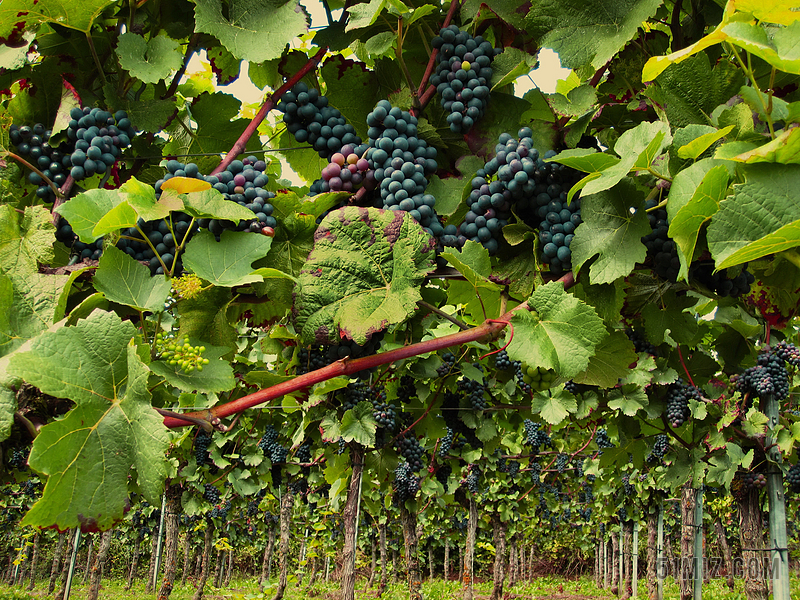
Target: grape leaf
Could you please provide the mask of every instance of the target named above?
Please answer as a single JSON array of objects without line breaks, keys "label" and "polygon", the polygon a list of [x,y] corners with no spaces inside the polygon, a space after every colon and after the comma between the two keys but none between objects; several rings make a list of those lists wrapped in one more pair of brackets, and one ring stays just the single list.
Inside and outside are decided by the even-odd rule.
[{"label": "grape leaf", "polygon": [[184,338],[204,340],[214,345],[235,348],[237,336],[236,329],[228,323],[227,312],[232,299],[232,293],[230,288],[213,286],[202,291],[196,298],[183,300],[178,303],[179,319],[180,326],[179,337]]},{"label": "grape leaf", "polygon": [[616,388],[610,391],[608,397],[608,407],[614,410],[619,410],[627,416],[631,417],[635,416],[638,410],[645,408],[649,402],[646,394],[644,388],[632,384],[628,384],[620,388]]},{"label": "grape leaf", "polygon": [[528,305],[535,313],[524,310],[516,311],[511,321],[514,326],[514,337],[507,350],[512,358],[528,364],[555,370],[559,377],[572,378],[586,369],[596,348],[609,334],[594,309],[565,291],[561,282],[551,282],[536,289],[528,300]]},{"label": "grape leaf", "polygon": [[48,264],[53,260],[54,256],[52,245],[55,230],[48,210],[44,206],[32,207],[26,207],[22,216],[10,205],[0,206],[0,271],[11,272],[21,275],[25,273],[37,273],[39,263]]},{"label": "grape leaf", "polygon": [[307,32],[308,28],[308,20],[306,14],[296,1],[266,0],[256,3],[245,0],[231,0],[223,5],[222,0],[195,0],[195,31],[213,35],[237,58],[257,63],[274,59],[280,57],[288,41]]},{"label": "grape leaf", "polygon": [[560,423],[571,414],[575,413],[578,408],[576,398],[571,394],[563,389],[559,389],[554,395],[550,392],[537,392],[534,396],[531,409],[533,414],[539,414],[544,420],[553,425]]},{"label": "grape leaf", "polygon": [[346,442],[353,441],[365,447],[372,447],[375,443],[375,436],[377,425],[373,413],[373,405],[369,402],[364,401],[358,403],[354,408],[346,411],[342,417],[341,428],[341,435]]},{"label": "grape leaf", "polygon": [[759,163],[745,168],[746,183],[734,185],[734,193],[720,203],[719,210],[712,219],[707,231],[708,245],[716,264],[717,270],[757,259],[767,255],[800,246],[800,205],[795,201],[797,191],[800,187],[800,174],[795,166]]},{"label": "grape leaf", "polygon": [[402,322],[413,313],[421,296],[418,289],[425,275],[434,268],[434,242],[406,212],[347,207],[330,213],[322,222],[316,232],[314,246],[300,275],[300,284],[297,289],[297,329],[305,342],[334,343],[344,337],[363,345],[374,332]]},{"label": "grape leaf", "polygon": [[195,235],[187,245],[183,258],[184,265],[203,279],[218,286],[231,287],[262,281],[263,277],[253,273],[252,263],[266,257],[272,242],[272,237],[237,231],[224,230],[218,243],[213,234],[206,229]]},{"label": "grape leaf", "polygon": [[107,6],[115,2],[111,0],[91,0],[76,2],[65,0],[52,0],[45,2],[38,0],[4,0],[0,6],[0,37],[6,38],[15,31],[29,29],[44,23],[55,23],[62,26],[88,33],[95,20]]},{"label": "grape leaf", "polygon": [[734,157],[733,160],[747,163],[770,162],[774,162],[784,164],[796,164],[800,163],[800,127],[796,127],[786,130],[771,141],[759,147]]},{"label": "grape leaf", "polygon": [[576,383],[597,386],[603,388],[613,388],[617,384],[619,379],[625,377],[629,372],[630,365],[636,362],[638,357],[633,350],[633,344],[622,331],[614,331],[597,346],[595,353],[589,360],[588,368],[582,373],[573,378]]},{"label": "grape leaf", "polygon": [[96,272],[93,281],[96,289],[104,294],[108,300],[136,308],[141,311],[162,312],[165,308],[165,302],[170,292],[171,284],[169,279],[163,276],[157,276],[151,277],[150,269],[114,246],[107,246],[104,250],[99,262],[99,267]]},{"label": "grape leaf", "polygon": [[0,386],[0,441],[4,441],[9,437],[14,420],[14,414],[17,409],[16,395],[14,391],[8,387]]},{"label": "grape leaf", "polygon": [[165,35],[159,34],[146,41],[142,36],[132,32],[126,32],[119,37],[116,50],[121,66],[133,76],[146,83],[156,83],[168,77],[172,71],[177,71],[182,66],[183,56],[178,42]]},{"label": "grape leaf", "polygon": [[717,141],[725,137],[734,129],[733,124],[719,130],[711,128],[713,130],[695,138],[690,142],[684,145],[680,146],[677,153],[680,158],[687,159],[696,159]]},{"label": "grape leaf", "polygon": [[[162,359],[154,361],[149,365],[152,372],[166,379],[169,384],[185,392],[216,393],[233,389],[235,382],[231,364],[221,357],[229,352],[229,348],[202,344],[206,347],[201,357],[209,359],[209,364],[203,366],[203,371],[195,370],[188,374],[184,372],[176,365],[171,365]],[[201,345],[200,341],[189,338],[189,343],[194,346]]]},{"label": "grape leaf", "polygon": [[667,207],[670,223],[668,235],[678,244],[681,263],[679,278],[685,279],[688,273],[688,265],[692,261],[701,228],[718,210],[720,201],[727,195],[729,176],[729,167],[720,161],[713,159],[704,159],[693,164],[676,175],[670,189]]},{"label": "grape leaf", "polygon": [[76,405],[66,416],[43,427],[35,440],[29,460],[32,469],[49,476],[43,496],[24,517],[23,524],[44,527],[55,526],[61,530],[81,526],[83,530],[108,529],[121,519],[128,504],[128,475],[135,469],[139,490],[152,505],[158,503],[168,469],[163,457],[168,447],[168,436],[161,417],[151,407],[147,383],[149,371],[142,362],[131,342],[136,333],[134,326],[113,313],[96,312],[76,325],[46,333],[33,340],[30,351],[14,354],[8,369],[47,394],[72,400]]},{"label": "grape leaf", "polygon": [[651,302],[644,306],[641,311],[645,326],[646,338],[655,345],[659,345],[667,341],[669,336],[678,343],[691,343],[698,330],[698,326],[695,316],[685,310],[696,304],[697,299],[687,296],[678,297],[673,290],[668,291],[656,301]]},{"label": "grape leaf", "polygon": [[0,346],[0,356],[4,356],[21,346],[24,342],[35,337],[53,324],[59,303],[69,278],[65,275],[48,275],[37,273],[30,273],[22,277],[11,274],[7,276],[0,271]]},{"label": "grape leaf", "polygon": [[[643,262],[646,256],[646,248],[640,238],[650,233],[651,229],[646,214],[641,208],[643,195],[630,180],[624,180],[611,189],[581,198],[581,217],[583,222],[577,227],[571,245],[573,268],[576,272],[591,258],[598,254],[597,260],[593,262],[590,268],[590,280],[592,284],[610,283],[618,278],[630,274],[636,263]],[[634,212],[630,211],[631,207],[638,209]]]},{"label": "grape leaf", "polygon": [[550,48],[557,52],[563,66],[577,70],[589,64],[595,70],[603,66],[634,37],[642,24],[652,16],[661,4],[661,0],[619,0],[610,3],[603,0],[532,0],[525,22],[525,32],[539,39],[539,46]]}]

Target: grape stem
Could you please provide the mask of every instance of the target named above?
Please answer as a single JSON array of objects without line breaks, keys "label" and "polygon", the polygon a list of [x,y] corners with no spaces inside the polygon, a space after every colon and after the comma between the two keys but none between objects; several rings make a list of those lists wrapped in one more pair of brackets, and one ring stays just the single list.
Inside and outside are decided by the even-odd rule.
[{"label": "grape stem", "polygon": [[689,382],[693,387],[697,387],[694,383],[686,365],[684,361],[680,347],[678,344],[677,349],[679,358]]},{"label": "grape stem", "polygon": [[41,170],[22,157],[12,152],[4,151],[0,156],[9,157],[19,162],[40,176],[51,189],[57,198],[63,197],[62,193],[51,179],[44,175]]},{"label": "grape stem", "polygon": [[236,157],[244,151],[247,143],[265,117],[277,104],[276,98],[278,99],[305,76],[309,72],[316,67],[328,50],[327,46],[324,46],[296,73],[273,93],[269,94],[256,115],[220,163],[209,175],[214,175],[225,170]]},{"label": "grape stem", "polygon": [[462,330],[466,330],[470,327],[463,322],[449,314],[423,300],[419,300],[416,304],[420,307],[435,313],[449,321],[457,326]]},{"label": "grape stem", "polygon": [[[326,366],[237,399],[209,409],[186,414],[195,419],[203,419],[217,425],[220,419],[243,411],[299,390],[330,379],[334,377],[351,375],[364,370],[416,356],[476,341],[488,342],[498,338],[504,328],[517,311],[529,309],[525,301],[517,306],[497,320],[488,320],[476,327],[439,338],[428,340],[382,353],[355,359],[344,358]],[[172,428],[185,426],[195,421],[167,416],[164,420],[165,427]],[[559,279],[566,289],[574,285],[575,279],[571,271]]]},{"label": "grape stem", "polygon": [[[430,77],[433,71],[439,50],[438,48],[434,48],[431,52],[430,57],[421,81],[415,95],[421,102],[422,100],[423,93],[427,93],[426,88]],[[442,29],[448,27],[454,16],[456,11],[460,4],[460,0],[452,0],[448,12],[442,25]],[[421,108],[423,108],[426,103],[421,103]],[[430,89],[436,90],[432,85]]]},{"label": "grape stem", "polygon": [[513,339],[514,334],[513,325],[509,321],[505,321],[497,319],[490,319],[486,322],[499,323],[504,323],[509,326],[510,331],[509,340],[505,345],[498,349],[494,351],[488,353],[480,357],[479,360],[483,360],[489,356],[500,352],[506,349]]},{"label": "grape stem", "polygon": [[593,430],[589,437],[587,442],[583,446],[573,453],[571,455],[571,459],[573,459],[580,453],[588,447],[590,443],[594,440],[595,435],[598,428],[598,423],[596,420],[594,423]]}]

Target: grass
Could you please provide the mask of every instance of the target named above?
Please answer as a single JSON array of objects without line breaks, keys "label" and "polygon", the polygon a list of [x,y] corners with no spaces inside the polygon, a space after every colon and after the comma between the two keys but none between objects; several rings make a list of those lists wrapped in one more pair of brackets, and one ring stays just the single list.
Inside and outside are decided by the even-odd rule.
[{"label": "grass", "polygon": [[[519,583],[512,588],[505,586],[503,596],[509,600],[609,600],[617,597],[606,590],[597,588],[592,577],[586,577],[570,580],[553,576],[547,576]],[[230,589],[217,589],[207,585],[205,597],[209,600],[271,600],[274,588],[268,587],[263,594],[259,594],[255,578],[234,579]],[[136,582],[130,591],[123,590],[124,580],[105,579],[101,588],[100,598],[119,600],[152,600],[156,594],[146,594],[143,580]],[[326,583],[322,581],[310,589],[290,584],[285,600],[304,600],[318,598],[322,600],[337,600],[339,596],[339,586],[337,582]],[[460,597],[460,582],[435,579],[423,582],[422,589],[424,600],[452,600]],[[703,600],[744,600],[743,580],[737,580],[734,590],[730,591],[722,579],[714,579],[703,586]],[[40,600],[51,597],[46,593],[46,582],[40,582],[32,593],[0,583],[0,600]],[[408,593],[404,582],[395,582],[389,586],[380,600],[407,600]],[[172,600],[191,600],[195,590],[193,586],[177,584],[171,596]],[[664,600],[679,600],[678,585],[669,577],[664,584]],[[356,592],[356,600],[371,600],[377,598],[376,588],[364,591],[365,582],[360,579]],[[488,598],[492,588],[492,581],[475,583],[476,599]],[[71,600],[86,598],[87,585],[72,586]],[[791,582],[791,597],[800,598],[800,578],[793,576]],[[638,597],[643,599],[647,597],[646,582],[642,578],[639,582]]]}]

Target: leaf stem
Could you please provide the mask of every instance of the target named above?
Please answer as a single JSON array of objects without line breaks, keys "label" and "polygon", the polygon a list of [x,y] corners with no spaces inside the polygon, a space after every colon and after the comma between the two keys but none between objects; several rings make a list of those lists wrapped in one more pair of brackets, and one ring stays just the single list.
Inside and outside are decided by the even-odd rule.
[{"label": "leaf stem", "polygon": [[442,310],[430,304],[423,300],[419,300],[417,303],[420,307],[435,313],[456,325],[461,329],[464,330],[470,329],[468,325],[456,318],[448,314]]},{"label": "leaf stem", "polygon": [[15,411],[14,416],[25,428],[33,439],[37,438],[38,431],[35,425],[26,417],[19,411]]},{"label": "leaf stem", "polygon": [[102,84],[105,85],[106,79],[104,71],[100,62],[100,60],[94,45],[93,40],[89,32],[86,32],[85,36],[87,40],[88,45],[96,67],[101,79]]},{"label": "leaf stem", "polygon": [[652,166],[648,166],[647,171],[648,172],[657,178],[672,183],[673,180],[669,176],[661,174],[653,169]]},{"label": "leaf stem", "polygon": [[154,410],[163,416],[179,419],[199,426],[209,434],[213,429],[211,423],[205,419],[197,418],[187,414],[183,414],[160,408],[154,406]]},{"label": "leaf stem", "polygon": [[760,104],[766,117],[771,139],[775,139],[774,126],[771,113],[771,98],[770,96],[769,106],[765,104],[762,94],[752,69],[751,55],[747,53],[747,65],[746,65],[733,44],[728,44],[740,66],[747,76],[756,92]]}]

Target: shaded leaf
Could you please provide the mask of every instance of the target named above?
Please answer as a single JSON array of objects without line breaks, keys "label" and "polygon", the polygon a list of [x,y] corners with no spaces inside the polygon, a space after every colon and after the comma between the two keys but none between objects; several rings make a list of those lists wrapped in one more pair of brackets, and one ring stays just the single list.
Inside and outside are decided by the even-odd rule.
[{"label": "shaded leaf", "polygon": [[160,312],[165,310],[165,302],[170,292],[171,286],[170,280],[163,276],[157,276],[151,277],[150,269],[134,259],[126,253],[113,246],[107,246],[104,250],[99,262],[99,266],[93,279],[96,289],[104,294],[108,300],[136,308],[143,311]]},{"label": "shaded leaf", "polygon": [[266,257],[272,242],[272,237],[245,232],[223,231],[220,241],[216,241],[214,234],[207,230],[203,230],[192,237],[186,248],[183,258],[184,265],[190,269],[201,278],[217,286],[232,287],[262,281],[263,277],[255,273],[251,263]]}]

